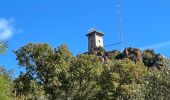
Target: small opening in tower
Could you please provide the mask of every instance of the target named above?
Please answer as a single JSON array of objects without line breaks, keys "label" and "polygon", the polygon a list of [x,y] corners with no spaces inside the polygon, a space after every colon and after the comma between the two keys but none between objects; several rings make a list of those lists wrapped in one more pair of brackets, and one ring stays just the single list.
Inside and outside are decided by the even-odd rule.
[{"label": "small opening in tower", "polygon": [[91,43],[93,43],[93,40],[91,40]]}]

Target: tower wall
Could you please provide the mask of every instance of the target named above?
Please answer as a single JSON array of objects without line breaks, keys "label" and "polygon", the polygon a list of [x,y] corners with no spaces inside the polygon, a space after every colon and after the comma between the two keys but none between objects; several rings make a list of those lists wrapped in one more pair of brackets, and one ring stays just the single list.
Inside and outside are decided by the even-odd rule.
[{"label": "tower wall", "polygon": [[95,43],[96,47],[103,47],[103,37],[98,35],[95,35]]},{"label": "tower wall", "polygon": [[85,36],[88,36],[88,51],[90,51],[92,49],[99,47],[103,47],[103,36],[104,34],[100,32],[94,31],[92,31]]},{"label": "tower wall", "polygon": [[89,51],[94,48],[96,48],[96,41],[95,43],[96,39],[94,35],[92,35],[88,37],[88,49]]}]

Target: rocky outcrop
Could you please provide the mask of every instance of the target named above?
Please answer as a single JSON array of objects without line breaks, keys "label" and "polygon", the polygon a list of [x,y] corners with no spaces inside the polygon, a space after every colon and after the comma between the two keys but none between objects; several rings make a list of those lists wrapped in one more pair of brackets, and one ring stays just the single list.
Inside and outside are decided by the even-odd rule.
[{"label": "rocky outcrop", "polygon": [[153,58],[153,59],[155,62],[153,66],[157,68],[159,70],[163,70],[163,69],[165,65],[164,59],[162,55],[160,54],[156,54]]},{"label": "rocky outcrop", "polygon": [[98,58],[99,56],[100,61],[104,63],[108,63],[110,59],[111,60],[121,60],[127,58],[135,62],[135,63],[139,62],[143,62],[145,65],[146,66],[150,69],[154,69],[161,70],[165,67],[164,57],[160,54],[155,54],[153,50],[145,50],[143,53],[140,49],[136,48],[134,48],[128,47],[130,48],[125,48],[123,52],[121,52],[117,50],[110,51],[106,51],[102,48],[96,48],[85,54],[89,54],[96,55]]},{"label": "rocky outcrop", "polygon": [[141,50],[136,48],[125,48],[125,49],[122,54],[123,56],[123,58],[128,58],[135,62],[139,62],[137,61],[142,62],[143,58]]}]

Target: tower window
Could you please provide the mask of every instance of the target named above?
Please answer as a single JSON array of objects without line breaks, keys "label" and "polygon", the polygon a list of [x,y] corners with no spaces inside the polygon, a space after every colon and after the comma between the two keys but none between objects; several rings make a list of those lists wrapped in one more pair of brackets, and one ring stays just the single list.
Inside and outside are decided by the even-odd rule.
[{"label": "tower window", "polygon": [[93,43],[93,40],[91,40],[91,43]]},{"label": "tower window", "polygon": [[98,40],[99,43],[102,41]]}]

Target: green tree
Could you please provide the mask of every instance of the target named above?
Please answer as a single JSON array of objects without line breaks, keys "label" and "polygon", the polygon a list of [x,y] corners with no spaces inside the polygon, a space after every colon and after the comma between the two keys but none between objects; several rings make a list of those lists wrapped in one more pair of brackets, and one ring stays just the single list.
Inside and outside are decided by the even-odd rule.
[{"label": "green tree", "polygon": [[[134,63],[132,60],[126,59],[121,59],[117,60],[112,58],[108,62],[104,63],[100,62],[99,58],[96,54],[100,56],[104,55],[103,51],[98,53],[93,53],[94,55],[82,54],[77,56],[73,56],[65,45],[62,45],[54,49],[47,44],[31,44],[26,45],[15,51],[19,65],[26,69],[26,74],[22,74],[14,81],[14,85],[17,90],[18,95],[23,94],[29,98],[32,97],[31,99],[35,99],[38,97],[34,95],[42,96],[38,93],[45,93],[49,100],[80,100],[97,99],[108,100],[112,99],[119,100],[145,100],[166,99],[170,97],[169,95],[170,85],[169,69],[167,68],[163,70],[152,71],[148,70],[145,66],[150,66],[161,65],[161,63],[164,59],[158,54],[156,54],[151,50],[146,51],[142,54],[144,55],[143,62],[138,62]],[[41,92],[36,93],[35,91],[38,91],[39,88]]]},{"label": "green tree", "polygon": [[102,65],[97,57],[93,55],[80,55],[76,57],[75,57],[69,52],[67,47],[63,45],[62,45],[57,48],[53,49],[47,44],[31,44],[31,43],[21,48],[15,52],[17,56],[17,60],[19,61],[19,65],[26,68],[26,73],[27,73],[39,83],[41,83],[46,94],[48,94],[50,99],[54,100],[57,99],[85,99],[94,98],[96,93],[99,91],[99,86],[97,85],[97,81],[98,81],[102,72]]},{"label": "green tree", "polygon": [[146,68],[144,67],[143,63],[138,62],[137,64],[128,59],[124,59],[126,60],[119,61],[115,61],[110,67],[112,67],[108,70],[109,69],[105,69],[105,71],[103,71],[103,73],[101,77],[100,83],[101,89],[99,94],[98,97],[104,99],[108,99],[124,100],[135,99],[141,98],[143,97],[142,90],[143,87],[141,83],[140,85],[140,78],[144,76],[146,72]]},{"label": "green tree", "polygon": [[12,95],[11,91],[11,87],[12,83],[11,82],[9,73],[6,72],[4,68],[0,67],[0,100],[11,100]]},{"label": "green tree", "polygon": [[145,87],[144,87],[145,89],[144,93],[145,95],[145,99],[148,100],[168,100],[170,97],[170,93],[169,95],[170,91],[170,71],[169,69],[165,69],[167,70],[160,72],[152,70],[153,71],[149,71],[143,79],[143,83]]},{"label": "green tree", "polygon": [[66,46],[62,45],[55,49],[53,49],[47,44],[31,44],[31,43],[21,48],[15,52],[17,56],[18,62],[19,60],[19,65],[26,67],[26,72],[31,76],[36,79],[36,81],[42,84],[47,95],[48,94],[49,94],[52,100],[62,97],[63,94],[65,94],[65,90],[64,93],[62,89],[63,86],[62,81],[66,82],[64,78],[67,78],[67,73],[69,69],[70,62],[72,61],[73,56],[68,50]]},{"label": "green tree", "polygon": [[0,54],[4,53],[6,50],[7,46],[7,42],[0,41]]},{"label": "green tree", "polygon": [[[0,100],[10,100],[12,95],[11,92],[11,84],[10,75],[4,68],[0,66]],[[7,43],[5,42],[0,42],[0,54],[4,53],[5,52],[7,47]]]},{"label": "green tree", "polygon": [[100,89],[100,87],[98,83],[99,80],[103,70],[103,67],[99,60],[96,56],[92,55],[79,55],[76,59],[72,64],[70,68],[71,76],[71,82],[72,82],[71,86],[73,87],[70,92],[72,92],[73,98],[71,99],[76,100],[81,100],[96,99],[96,96]]},{"label": "green tree", "polygon": [[45,98],[43,88],[42,90],[42,85],[38,84],[30,75],[26,73],[26,74],[21,73],[18,77],[19,78],[16,78],[13,82],[13,92],[16,99],[23,100],[37,100],[39,98],[43,98],[43,99]]}]

